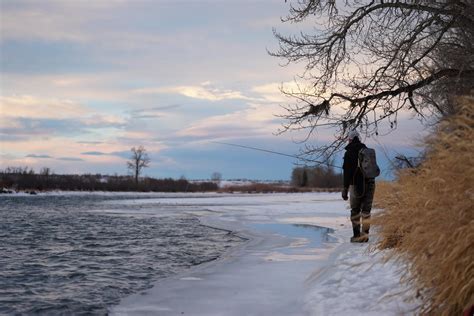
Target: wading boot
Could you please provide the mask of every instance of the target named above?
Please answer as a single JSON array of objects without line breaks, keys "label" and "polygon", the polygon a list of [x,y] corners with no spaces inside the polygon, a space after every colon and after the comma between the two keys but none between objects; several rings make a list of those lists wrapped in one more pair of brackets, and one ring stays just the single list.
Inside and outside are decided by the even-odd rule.
[{"label": "wading boot", "polygon": [[350,238],[350,242],[361,242],[359,241],[360,235],[360,225],[353,225],[353,237]]}]

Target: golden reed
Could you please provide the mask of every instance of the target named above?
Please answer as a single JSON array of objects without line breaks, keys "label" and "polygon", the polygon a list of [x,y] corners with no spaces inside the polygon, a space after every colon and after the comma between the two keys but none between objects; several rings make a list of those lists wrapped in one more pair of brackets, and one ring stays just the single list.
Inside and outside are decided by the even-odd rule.
[{"label": "golden reed", "polygon": [[474,305],[474,156],[474,97],[459,98],[459,110],[457,115],[447,118],[426,141],[427,151],[426,159],[419,168],[402,170],[394,182],[379,183],[376,192],[376,205],[385,210],[373,217],[373,222],[378,228],[379,240],[377,244],[378,249],[392,248],[391,257],[400,258],[408,262],[409,271],[402,279],[416,288],[422,303],[418,312],[423,315],[462,315]]}]

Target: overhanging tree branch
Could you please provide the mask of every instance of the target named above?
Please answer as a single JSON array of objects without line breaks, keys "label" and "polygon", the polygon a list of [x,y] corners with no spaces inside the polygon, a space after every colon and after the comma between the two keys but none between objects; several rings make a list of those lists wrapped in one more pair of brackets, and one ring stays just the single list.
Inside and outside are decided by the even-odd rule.
[{"label": "overhanging tree branch", "polygon": [[462,0],[430,1],[426,0],[406,1],[373,1],[347,0],[343,3],[330,0],[294,0],[291,5],[289,16],[282,21],[297,23],[313,18],[319,29],[312,33],[302,32],[298,35],[286,35],[273,31],[280,44],[279,50],[269,53],[290,63],[304,62],[304,70],[299,80],[306,81],[305,88],[294,91],[283,91],[286,95],[294,97],[294,104],[284,105],[286,121],[280,132],[292,130],[307,130],[308,134],[305,140],[312,141],[311,135],[321,126],[333,126],[336,138],[334,143],[317,149],[307,145],[304,150],[307,154],[325,154],[339,148],[348,130],[357,127],[367,134],[378,134],[380,128],[387,125],[393,129],[397,124],[397,112],[404,108],[412,110],[422,118],[429,119],[428,113],[442,115],[451,111],[449,99],[451,94],[469,91],[474,87],[474,5],[472,1]]},{"label": "overhanging tree branch", "polygon": [[310,109],[303,114],[300,118],[303,118],[309,115],[320,115],[322,111],[327,115],[329,115],[330,103],[334,98],[339,98],[349,102],[351,107],[361,107],[366,108],[369,102],[374,100],[381,99],[388,97],[394,97],[407,92],[412,99],[414,91],[430,84],[439,79],[447,77],[448,78],[458,77],[462,75],[473,75],[474,71],[470,70],[464,71],[456,69],[443,69],[433,74],[418,82],[397,88],[398,89],[383,91],[376,94],[368,95],[364,97],[356,98],[352,98],[343,94],[338,93],[334,93],[326,100],[317,105],[309,104]]}]

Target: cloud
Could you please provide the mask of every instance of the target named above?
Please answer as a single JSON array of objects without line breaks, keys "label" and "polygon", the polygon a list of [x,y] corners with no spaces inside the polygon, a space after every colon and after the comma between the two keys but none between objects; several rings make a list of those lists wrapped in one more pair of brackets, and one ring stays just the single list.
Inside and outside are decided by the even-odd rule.
[{"label": "cloud", "polygon": [[124,118],[116,115],[98,113],[87,107],[77,102],[66,99],[44,98],[25,95],[20,96],[0,96],[1,111],[0,112],[0,122],[3,128],[7,127],[12,128],[25,128],[25,123],[30,128],[45,125],[49,126],[56,125],[61,125],[61,121],[65,122],[77,128],[79,124],[88,127],[123,127],[126,122]]},{"label": "cloud", "polygon": [[0,128],[0,140],[5,141],[19,141],[24,140],[29,138],[24,135],[13,135],[4,129]]},{"label": "cloud", "polygon": [[[43,138],[61,137],[65,136],[69,137],[78,136],[84,136],[88,134],[92,134],[96,131],[102,131],[105,129],[110,128],[121,129],[124,125],[118,122],[96,119],[91,121],[78,119],[41,119],[19,118],[12,118],[18,126],[7,128],[0,127],[0,135],[3,139],[4,134],[9,139],[38,139]],[[16,137],[8,137],[8,135],[13,135]]]},{"label": "cloud", "polygon": [[115,115],[99,114],[96,114],[80,118],[79,120],[84,126],[96,128],[109,127],[121,128],[126,126],[127,123],[125,118]]},{"label": "cloud", "polygon": [[51,159],[54,158],[48,155],[40,154],[41,155],[35,154],[29,154],[25,156],[25,157],[29,158],[34,158],[47,159]]},{"label": "cloud", "polygon": [[90,151],[88,152],[82,152],[81,155],[96,156],[114,156],[128,159],[130,155],[130,151],[117,151],[111,152],[105,153],[107,152],[94,151]]},{"label": "cloud", "polygon": [[28,154],[34,153],[38,153],[50,155],[52,157],[76,157],[80,158],[80,153],[87,151],[98,151],[107,153],[124,149],[123,145],[115,142],[111,142],[95,145],[78,144],[73,138],[57,136],[50,137],[46,136],[41,136],[35,139],[28,139],[13,141],[3,141],[1,151],[5,153],[14,154],[19,157],[23,157]]},{"label": "cloud", "polygon": [[110,154],[102,152],[96,151],[89,151],[87,152],[82,152],[81,155],[86,155],[97,156],[108,155]]},{"label": "cloud", "polygon": [[[32,40],[37,39],[55,41],[67,41],[82,42],[94,39],[97,35],[92,30],[93,21],[108,16],[112,9],[120,7],[120,4],[127,2],[120,0],[96,1],[92,2],[72,1],[43,1],[37,6],[35,2],[18,0],[11,4],[2,2],[2,40],[12,40],[25,39]],[[18,21],[27,21],[27,23],[18,23]]]},{"label": "cloud", "polygon": [[314,90],[312,86],[304,82],[304,83],[292,81],[288,81],[286,82],[273,82],[254,86],[250,90],[258,94],[265,100],[271,102],[275,102],[280,103],[287,102],[292,99],[282,93],[281,89],[288,92],[312,94]]},{"label": "cloud", "polygon": [[168,112],[175,109],[179,108],[181,105],[177,104],[170,104],[172,105],[161,106],[151,107],[147,108],[137,109],[130,111],[131,117],[134,119],[150,119],[161,118],[169,116]]},{"label": "cloud", "polygon": [[127,122],[126,118],[120,116],[94,111],[79,103],[70,100],[47,98],[41,98],[30,96],[2,96],[0,99],[1,108],[0,115],[0,137],[3,139],[25,139],[42,137],[65,136],[72,136],[89,134],[97,130],[101,131],[112,128],[117,129],[122,129],[127,126]]},{"label": "cloud", "polygon": [[116,156],[121,158],[128,159],[130,158],[130,151],[126,150],[128,151],[120,151],[112,152],[108,155]]},{"label": "cloud", "polygon": [[1,96],[0,99],[1,107],[0,118],[22,117],[35,118],[52,118],[56,119],[74,117],[85,115],[88,113],[88,109],[82,105],[70,100],[65,99],[43,98],[39,98],[27,95],[21,96]]},{"label": "cloud", "polygon": [[181,107],[181,105],[179,104],[173,104],[169,105],[163,106],[158,106],[146,109],[141,109],[143,110],[147,110],[162,111],[175,109]]},{"label": "cloud", "polygon": [[178,136],[199,138],[206,137],[223,138],[234,137],[269,136],[277,129],[279,122],[274,115],[276,108],[267,104],[250,104],[247,109],[227,114],[209,117],[195,122],[186,128],[177,133]]},{"label": "cloud", "polygon": [[132,131],[128,130],[121,136],[116,138],[123,141],[134,143],[137,143],[149,140],[153,136],[151,132],[147,131],[138,130],[136,131]]},{"label": "cloud", "polygon": [[228,99],[232,99],[253,100],[253,99],[243,95],[240,91],[233,90],[229,89],[220,89],[212,86],[210,82],[206,81],[199,85],[175,86],[153,88],[145,88],[137,89],[133,90],[134,93],[139,94],[166,94],[164,93],[179,94],[191,98],[204,100],[211,101],[219,101]]},{"label": "cloud", "polygon": [[79,141],[75,143],[81,144],[94,145],[101,144],[104,142],[98,141]]},{"label": "cloud", "polygon": [[68,161],[84,161],[84,159],[72,157],[59,157],[61,158],[56,158],[57,160]]},{"label": "cloud", "polygon": [[54,159],[64,161],[84,161],[83,159],[74,157],[63,157],[55,158],[49,155],[41,154],[29,154],[24,157],[28,158],[47,159]]},{"label": "cloud", "polygon": [[[36,39],[49,40],[84,41],[86,38],[84,33],[80,31],[77,25],[81,22],[80,16],[76,14],[72,15],[62,16],[55,14],[48,15],[47,12],[42,12],[38,10],[30,9],[32,10],[9,10],[2,14],[2,34],[3,40],[9,40],[26,39],[31,40]],[[18,23],[18,21],[28,21],[31,23]],[[63,28],[67,25],[69,27]]]}]

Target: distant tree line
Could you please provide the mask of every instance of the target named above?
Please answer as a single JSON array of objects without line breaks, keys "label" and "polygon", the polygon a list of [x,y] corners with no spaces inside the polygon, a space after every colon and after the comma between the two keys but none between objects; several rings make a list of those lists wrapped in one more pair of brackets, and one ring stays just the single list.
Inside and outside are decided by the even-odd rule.
[{"label": "distant tree line", "polygon": [[18,190],[34,190],[41,191],[56,190],[79,191],[128,191],[151,192],[194,192],[217,191],[218,185],[212,182],[191,182],[183,178],[177,180],[170,178],[159,179],[147,177],[141,178],[137,184],[135,176],[108,175],[94,174],[84,174],[80,175],[74,174],[55,174],[48,168],[44,168],[37,174],[33,169],[26,167],[9,167],[0,171],[0,188],[8,188]]},{"label": "distant tree line", "polygon": [[331,168],[324,166],[317,166],[313,167],[305,166],[293,168],[291,180],[292,185],[296,187],[328,188],[339,188],[343,186],[343,181],[342,174],[336,172]]}]

